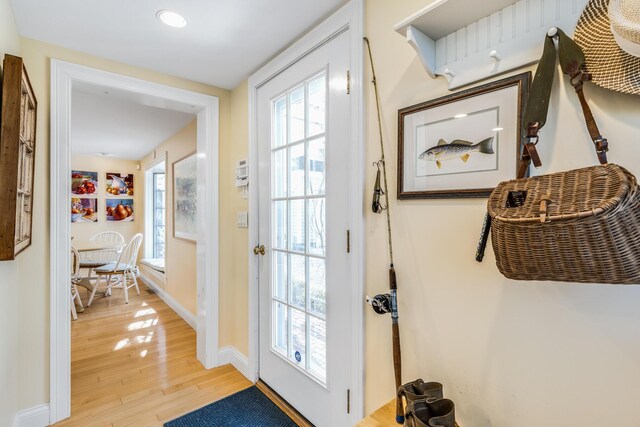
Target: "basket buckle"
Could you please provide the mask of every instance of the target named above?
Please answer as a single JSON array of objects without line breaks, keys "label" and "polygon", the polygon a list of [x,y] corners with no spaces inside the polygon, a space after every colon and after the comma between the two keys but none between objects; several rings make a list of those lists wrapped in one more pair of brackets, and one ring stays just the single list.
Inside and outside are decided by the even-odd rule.
[{"label": "basket buckle", "polygon": [[600,135],[592,142],[594,142],[595,148],[597,153],[600,153],[609,151],[608,144],[608,140]]},{"label": "basket buckle", "polygon": [[547,212],[548,208],[548,205],[552,203],[551,198],[550,200],[550,195],[546,195],[548,196],[543,197],[540,202],[540,222],[543,223],[548,222]]}]

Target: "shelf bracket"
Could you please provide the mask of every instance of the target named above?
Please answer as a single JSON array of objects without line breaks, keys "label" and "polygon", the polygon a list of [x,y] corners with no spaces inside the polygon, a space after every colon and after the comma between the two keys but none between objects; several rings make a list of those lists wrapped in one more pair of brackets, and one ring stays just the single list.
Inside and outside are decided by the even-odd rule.
[{"label": "shelf bracket", "polygon": [[436,66],[436,45],[435,41],[413,26],[410,25],[406,31],[407,42],[415,49],[428,75],[432,78],[436,78],[435,70]]}]

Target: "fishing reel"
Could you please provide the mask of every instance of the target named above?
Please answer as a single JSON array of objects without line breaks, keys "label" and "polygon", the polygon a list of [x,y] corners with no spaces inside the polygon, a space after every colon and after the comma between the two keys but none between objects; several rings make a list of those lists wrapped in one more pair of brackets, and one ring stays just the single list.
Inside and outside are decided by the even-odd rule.
[{"label": "fishing reel", "polygon": [[392,312],[392,302],[390,294],[386,293],[387,294],[378,294],[372,298],[368,296],[366,297],[366,301],[373,309],[377,314],[383,315]]}]

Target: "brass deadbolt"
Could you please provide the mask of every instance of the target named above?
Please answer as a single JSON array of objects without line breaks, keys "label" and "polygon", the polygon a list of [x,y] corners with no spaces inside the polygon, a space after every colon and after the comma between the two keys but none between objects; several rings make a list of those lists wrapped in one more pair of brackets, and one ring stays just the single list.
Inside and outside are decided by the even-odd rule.
[{"label": "brass deadbolt", "polygon": [[260,254],[261,255],[265,255],[265,246],[263,245],[258,245],[260,246],[255,246],[253,249],[253,253],[256,255]]}]

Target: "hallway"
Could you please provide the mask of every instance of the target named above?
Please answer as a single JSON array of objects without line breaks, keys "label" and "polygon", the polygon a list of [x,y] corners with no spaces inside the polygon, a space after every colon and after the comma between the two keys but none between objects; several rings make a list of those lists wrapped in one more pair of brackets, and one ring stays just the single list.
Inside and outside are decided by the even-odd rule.
[{"label": "hallway", "polygon": [[[140,281],[141,295],[131,292],[129,304],[124,304],[120,290],[116,289],[111,297],[98,297],[71,325],[72,340],[71,357],[71,386],[72,398],[71,417],[55,426],[147,426],[158,425],[250,386],[250,382],[230,364],[206,371],[196,359],[196,335],[193,329]],[[87,301],[88,293],[81,287],[82,300]]]}]

